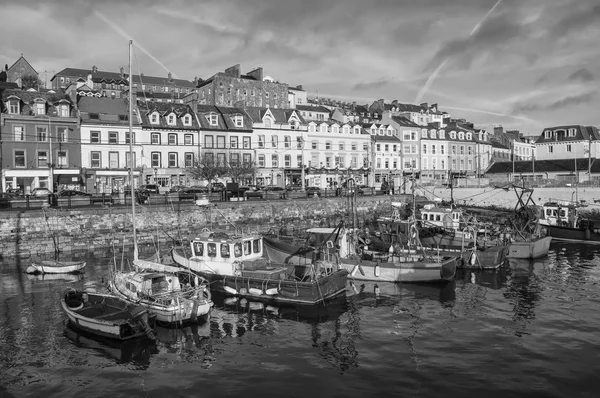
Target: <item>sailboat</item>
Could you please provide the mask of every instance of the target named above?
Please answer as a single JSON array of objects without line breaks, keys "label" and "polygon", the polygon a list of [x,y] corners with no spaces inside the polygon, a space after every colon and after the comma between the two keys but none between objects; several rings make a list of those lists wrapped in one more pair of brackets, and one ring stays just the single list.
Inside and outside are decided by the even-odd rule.
[{"label": "sailboat", "polygon": [[[209,288],[206,280],[197,276],[193,276],[189,273],[179,273],[159,272],[155,271],[153,262],[139,259],[138,254],[137,237],[135,215],[135,200],[131,201],[134,252],[133,269],[126,271],[115,266],[111,271],[109,282],[109,288],[113,294],[126,301],[146,308],[150,314],[156,316],[156,321],[166,323],[181,323],[191,321],[196,321],[200,318],[207,318],[213,305]],[[129,133],[132,138],[133,101],[131,71],[131,54],[133,41],[129,41]],[[132,154],[130,158],[130,187],[134,187],[133,173],[134,163]],[[133,154],[133,140],[130,138],[130,153]]]}]

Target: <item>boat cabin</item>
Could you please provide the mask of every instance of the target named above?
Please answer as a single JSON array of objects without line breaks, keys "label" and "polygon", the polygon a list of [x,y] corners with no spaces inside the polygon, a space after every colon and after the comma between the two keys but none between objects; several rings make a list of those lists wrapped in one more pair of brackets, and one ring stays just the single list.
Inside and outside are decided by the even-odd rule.
[{"label": "boat cabin", "polygon": [[353,249],[349,245],[353,245],[352,240],[348,238],[348,234],[351,233],[351,230],[344,228],[339,229],[330,227],[316,227],[307,229],[307,245],[315,247],[324,247],[325,251],[331,254],[335,253],[339,253],[340,257],[346,257],[349,253],[353,253]]},{"label": "boat cabin", "polygon": [[214,232],[196,237],[191,243],[192,258],[213,262],[215,261],[232,263],[236,261],[255,260],[263,257],[263,249],[262,236],[258,235],[249,235],[245,236],[233,235],[231,236],[225,233]]},{"label": "boat cabin", "polygon": [[424,225],[443,227],[447,229],[458,230],[461,228],[460,224],[462,220],[462,211],[456,208],[438,207],[432,204],[428,204],[423,207],[420,212],[421,214],[421,219]]},{"label": "boat cabin", "polygon": [[174,291],[179,291],[181,288],[178,278],[172,275],[168,275],[161,273],[134,273],[130,279],[125,282],[125,288],[135,295],[140,294],[144,294],[150,296],[158,295]]},{"label": "boat cabin", "polygon": [[543,218],[547,225],[572,226],[576,226],[578,217],[576,207],[569,203],[553,202],[547,202],[542,206],[543,212]]}]

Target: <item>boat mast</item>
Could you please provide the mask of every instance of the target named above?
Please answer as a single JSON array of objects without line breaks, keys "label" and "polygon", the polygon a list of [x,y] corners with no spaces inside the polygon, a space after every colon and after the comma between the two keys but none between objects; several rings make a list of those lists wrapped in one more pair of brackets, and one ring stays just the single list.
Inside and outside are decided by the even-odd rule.
[{"label": "boat mast", "polygon": [[135,215],[135,204],[136,198],[134,186],[133,170],[134,168],[133,138],[132,128],[133,106],[132,79],[132,50],[133,42],[131,39],[129,42],[129,96],[129,140],[130,158],[129,173],[131,194],[132,216],[133,235],[134,253],[134,261],[138,259],[138,252],[137,239]]}]

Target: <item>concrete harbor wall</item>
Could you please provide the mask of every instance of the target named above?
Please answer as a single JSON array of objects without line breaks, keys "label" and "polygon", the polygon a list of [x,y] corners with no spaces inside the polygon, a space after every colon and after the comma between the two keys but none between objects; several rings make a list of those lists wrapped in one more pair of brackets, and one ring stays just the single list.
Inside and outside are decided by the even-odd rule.
[{"label": "concrete harbor wall", "polygon": [[[204,228],[219,229],[233,229],[234,225],[239,228],[266,231],[273,226],[303,227],[335,225],[337,221],[348,217],[348,198],[313,198],[300,200],[296,199],[268,201],[219,202],[203,209],[190,203],[176,203],[171,206],[138,206],[136,214],[138,242],[142,244],[162,244],[179,240],[185,241],[192,238]],[[129,207],[98,206],[79,210],[55,208],[35,211],[9,211],[0,213],[0,254],[1,258],[26,257],[35,257],[48,253],[54,253],[56,246],[63,252],[100,249],[112,246],[119,247],[133,245],[131,214]],[[513,209],[516,203],[516,196],[513,190],[506,190],[489,188],[455,188],[453,194],[455,202],[469,206]],[[600,188],[585,188],[576,190],[569,188],[541,188],[534,191],[533,198],[538,205],[550,200],[571,201],[577,198],[590,204],[590,209],[595,208],[594,200],[600,197]],[[378,216],[391,214],[391,202],[410,199],[408,195],[372,196],[359,197],[357,201],[357,215],[360,223],[371,222]],[[436,197],[446,200],[450,200],[450,188],[417,188],[416,193],[431,199]]]}]

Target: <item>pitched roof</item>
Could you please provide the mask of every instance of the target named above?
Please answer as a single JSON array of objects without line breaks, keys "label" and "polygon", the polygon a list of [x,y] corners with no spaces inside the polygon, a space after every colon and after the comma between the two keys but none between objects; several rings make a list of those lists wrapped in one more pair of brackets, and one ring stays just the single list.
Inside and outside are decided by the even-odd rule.
[{"label": "pitched roof", "polygon": [[126,79],[127,75],[121,76],[121,74],[116,72],[109,72],[97,70],[95,73],[88,69],[66,68],[61,71],[55,74],[51,79],[52,82],[57,76],[66,76],[87,79],[88,74],[92,74],[93,80],[98,79],[113,80],[117,81],[121,80]]},{"label": "pitched roof", "polygon": [[296,109],[303,111],[313,112],[330,113],[330,109],[323,106],[298,105],[296,105]]},{"label": "pitched roof", "polygon": [[[242,132],[252,132],[252,124],[253,122],[249,114],[243,108],[229,107],[220,107],[213,105],[204,105],[198,104],[196,112],[201,129],[216,130],[222,131],[222,130]],[[216,126],[210,125],[207,115],[212,114],[217,114],[218,125]],[[243,127],[237,127],[234,122],[233,117],[240,114],[243,118]]]},{"label": "pitched roof", "polygon": [[392,116],[392,120],[397,123],[401,126],[406,127],[420,128],[423,127],[413,122],[405,117],[396,116]]},{"label": "pitched roof", "polygon": [[[103,97],[90,97],[84,96],[79,98],[78,105],[79,113],[82,123],[100,124],[129,125],[129,105],[127,100],[119,98],[115,99]],[[133,125],[139,125],[137,118],[134,114]]]},{"label": "pitched roof", "polygon": [[[87,79],[88,74],[92,74],[92,79],[94,82],[109,81],[128,81],[128,74],[124,73],[122,76],[120,72],[110,72],[97,70],[96,73],[89,69],[66,68],[52,76],[51,82],[58,76],[68,76],[78,78]],[[195,88],[194,83],[188,80],[180,79],[170,79],[167,77],[159,77],[133,74],[132,77],[132,83],[148,84],[152,85],[173,86]]]},{"label": "pitched roof", "polygon": [[268,111],[272,114],[276,122],[284,124],[288,122],[292,114],[294,114],[298,117],[300,124],[306,124],[306,120],[302,117],[301,113],[294,109],[269,108],[257,107],[250,107],[246,109],[246,110],[254,122],[260,122]]},{"label": "pitched roof", "polygon": [[148,85],[152,85],[173,86],[181,87],[196,88],[195,84],[191,81],[183,79],[178,79],[165,77],[161,77],[141,75],[132,75],[132,83],[136,83]]},{"label": "pitched roof", "polygon": [[60,102],[67,102],[72,105],[70,98],[65,93],[61,91],[56,92],[52,90],[44,90],[40,91],[15,89],[0,90],[1,96],[2,108],[9,97],[18,98],[24,105],[21,110],[21,114],[24,115],[33,114],[32,104],[37,100],[41,99],[45,101],[48,106],[46,113],[49,115],[53,113],[55,109],[53,108]]},{"label": "pitched roof", "polygon": [[[199,127],[193,111],[188,105],[184,104],[170,103],[150,102],[148,103],[142,103],[138,105],[142,126],[149,129],[158,128],[184,130],[197,130]],[[150,115],[156,112],[158,113],[158,124],[150,123]],[[175,125],[171,125],[167,123],[167,117],[173,113],[176,115],[175,120]],[[187,126],[183,124],[183,117],[188,114],[191,116],[191,125]]]},{"label": "pitched roof", "polygon": [[35,71],[36,75],[38,73],[32,65],[27,61],[23,55],[22,53],[21,55],[13,64],[9,69],[9,70],[13,68],[21,59],[26,62],[33,71]]},{"label": "pitched roof", "polygon": [[[535,166],[535,173],[542,172],[575,173],[575,164],[578,171],[588,171],[588,159],[554,159],[552,160],[520,161],[514,161],[514,170],[516,174],[525,173],[532,173]],[[512,173],[513,169],[513,162],[494,162],[486,172],[488,174],[501,174]],[[594,172],[600,172],[600,162],[596,162],[596,160],[592,158],[591,171]]]},{"label": "pitched roof", "polygon": [[597,128],[593,126],[573,125],[566,125],[564,126],[558,126],[545,128],[543,132],[539,135],[535,142],[536,143],[551,143],[559,141],[557,135],[546,139],[544,132],[550,130],[554,131],[559,130],[563,130],[566,132],[570,129],[575,128],[575,136],[571,137],[563,136],[560,140],[561,142],[568,141],[595,140],[600,140],[600,134]]}]

